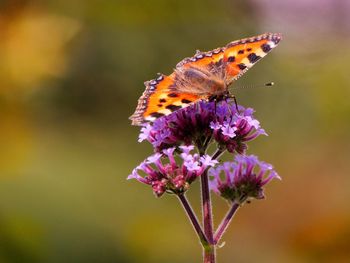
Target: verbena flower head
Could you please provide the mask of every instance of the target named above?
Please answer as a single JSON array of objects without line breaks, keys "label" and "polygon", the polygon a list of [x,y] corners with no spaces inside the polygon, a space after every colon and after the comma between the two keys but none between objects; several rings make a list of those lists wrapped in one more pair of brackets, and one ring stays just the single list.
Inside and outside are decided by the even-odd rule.
[{"label": "verbena flower head", "polygon": [[237,155],[234,162],[226,162],[216,168],[212,168],[208,171],[211,177],[210,186],[212,191],[226,199],[233,202],[242,203],[252,198],[260,199],[264,198],[263,186],[270,182],[274,178],[281,179],[273,169],[272,165],[258,160],[257,156],[251,155],[249,156]]},{"label": "verbena flower head", "polygon": [[201,101],[188,107],[179,110],[167,116],[162,117],[158,119],[152,124],[146,124],[141,130],[139,141],[147,140],[152,144],[156,151],[160,152],[164,149],[169,148],[183,144],[187,145],[192,144],[200,148],[212,137],[222,149],[226,149],[230,152],[244,153],[246,148],[246,142],[251,140],[262,134],[266,134],[264,130],[260,127],[260,123],[253,116],[254,111],[250,108],[246,109],[239,105],[239,112],[237,112],[235,103],[223,101],[217,103]]},{"label": "verbena flower head", "polygon": [[[179,146],[180,165],[175,159],[175,147],[165,149],[160,153],[155,153],[149,157],[133,170],[132,174],[128,176],[128,179],[136,179],[141,182],[151,186],[156,196],[161,197],[165,192],[179,194],[184,193],[192,182],[204,172],[207,167],[214,166],[217,162],[216,160],[212,160],[210,156],[206,155],[200,157],[197,153],[193,154],[191,152],[195,147],[191,145],[189,146]],[[143,176],[139,175],[141,171],[145,175]]]}]

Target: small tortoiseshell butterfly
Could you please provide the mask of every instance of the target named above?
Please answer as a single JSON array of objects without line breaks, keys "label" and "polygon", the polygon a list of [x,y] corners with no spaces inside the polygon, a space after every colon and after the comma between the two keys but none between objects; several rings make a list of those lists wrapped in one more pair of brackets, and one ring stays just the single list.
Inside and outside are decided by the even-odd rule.
[{"label": "small tortoiseshell butterfly", "polygon": [[212,98],[221,98],[229,95],[228,87],[232,82],[236,80],[270,51],[277,46],[281,39],[281,34],[267,33],[266,34],[234,41],[224,47],[215,49],[208,52],[203,52],[197,51],[193,57],[184,59],[176,65],[174,72],[168,76],[161,74],[155,79],[145,82],[146,89],[138,101],[138,104],[134,114],[130,117],[133,125],[142,125],[144,122],[153,121],[158,118],[169,114],[179,109],[186,107],[199,100],[209,100]]}]

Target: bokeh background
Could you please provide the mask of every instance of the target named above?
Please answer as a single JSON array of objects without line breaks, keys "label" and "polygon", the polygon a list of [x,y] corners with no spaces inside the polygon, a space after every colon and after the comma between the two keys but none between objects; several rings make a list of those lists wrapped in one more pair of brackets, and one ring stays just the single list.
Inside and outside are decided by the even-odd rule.
[{"label": "bokeh background", "polygon": [[[1,0],[0,5],[0,263],[73,262],[126,262],[159,262],[184,263],[201,261],[201,248],[193,231],[176,199],[168,195],[156,200],[149,188],[134,181],[126,181],[127,174],[153,151],[148,143],[137,144],[139,128],[130,126],[128,118],[133,112],[138,98],[144,90],[143,81],[152,79],[158,71],[168,75],[179,60],[193,54],[196,49],[210,50],[233,40],[266,32],[281,32],[285,38],[278,47],[237,82],[236,86],[257,85],[272,81],[277,84],[272,88],[236,89],[239,104],[255,108],[256,115],[270,136],[259,138],[250,144],[248,151],[273,164],[284,180],[271,183],[266,190],[267,200],[253,202],[240,210],[225,236],[226,245],[218,250],[220,262],[350,262],[350,222],[350,143],[349,139],[350,117],[350,76],[349,72],[350,50],[350,2],[346,0],[169,0],[116,0],[46,0]],[[214,198],[216,224],[228,207],[224,201]],[[197,182],[188,194],[195,208],[199,212],[199,190]]]}]

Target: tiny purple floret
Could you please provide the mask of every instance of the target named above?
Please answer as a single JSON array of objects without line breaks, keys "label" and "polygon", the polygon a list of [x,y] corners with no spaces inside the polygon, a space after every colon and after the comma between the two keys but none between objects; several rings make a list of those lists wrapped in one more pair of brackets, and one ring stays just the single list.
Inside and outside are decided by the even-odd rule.
[{"label": "tiny purple floret", "polygon": [[210,186],[211,190],[224,198],[233,202],[242,203],[252,198],[260,199],[264,198],[263,186],[270,182],[273,178],[281,179],[273,169],[273,166],[265,162],[259,161],[257,157],[253,155],[247,156],[241,155],[237,155],[234,162],[226,162],[216,167],[209,170],[209,173],[211,177]]},{"label": "tiny purple floret", "polygon": [[[196,153],[190,153],[195,148],[190,145],[185,147],[179,147],[180,151],[180,162],[175,160],[174,153],[175,155],[175,147],[166,149],[163,150],[163,153],[155,153],[149,157],[137,167],[133,171],[131,175],[129,175],[127,179],[135,179],[143,183],[151,186],[156,196],[160,197],[166,192],[178,194],[181,194],[188,190],[190,184],[195,180],[209,167],[213,167],[217,162],[216,160],[212,160],[210,156],[206,155],[201,157]],[[139,174],[143,174],[143,177]]]},{"label": "tiny purple floret", "polygon": [[254,139],[260,135],[266,135],[265,131],[260,127],[260,123],[254,118],[253,114],[254,110],[250,108],[246,108],[238,106],[239,111],[237,111],[235,103],[224,101],[224,100],[217,103],[212,102],[202,101],[182,109],[176,111],[169,115],[159,118],[152,124],[147,124],[141,128],[141,133],[139,137],[139,141],[148,140],[158,152],[162,152],[163,149],[175,147],[182,145],[194,145],[200,148],[212,137],[222,148],[227,150],[232,153],[236,152],[242,154],[247,149],[246,142]]}]

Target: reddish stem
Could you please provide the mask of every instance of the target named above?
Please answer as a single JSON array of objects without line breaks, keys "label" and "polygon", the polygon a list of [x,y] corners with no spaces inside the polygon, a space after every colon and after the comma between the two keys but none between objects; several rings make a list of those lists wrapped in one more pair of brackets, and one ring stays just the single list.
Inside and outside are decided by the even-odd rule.
[{"label": "reddish stem", "polygon": [[189,202],[184,194],[179,194],[178,197],[184,209],[192,224],[192,225],[196,232],[199,238],[202,245],[203,246],[207,246],[208,244],[208,240],[203,231],[195,214]]},{"label": "reddish stem", "polygon": [[[208,241],[208,245],[203,247],[203,263],[216,263],[216,249],[214,241],[213,228],[213,222],[212,209],[210,192],[209,187],[209,181],[208,170],[207,168],[201,176],[201,183],[202,205],[202,215],[204,231],[206,237]],[[218,149],[211,158],[216,159],[224,152],[220,149]],[[206,150],[207,149],[198,147],[200,150],[200,155],[204,155]]]},{"label": "reddish stem", "polygon": [[203,254],[204,252],[203,257],[203,262],[206,263],[215,263],[216,261],[216,257],[215,248],[214,246],[210,246],[210,247],[205,248]]},{"label": "reddish stem", "polygon": [[235,202],[234,202],[232,206],[219,226],[214,236],[214,244],[216,244],[220,241],[228,226],[236,212],[240,206],[240,204]]},{"label": "reddish stem", "polygon": [[213,233],[212,212],[211,199],[209,189],[209,185],[207,169],[201,176],[201,180],[202,200],[202,210],[203,220],[204,232],[207,238],[209,243],[207,247],[204,247],[204,253],[203,255],[204,261],[202,262],[207,263],[214,263],[216,262],[215,257],[215,250]]},{"label": "reddish stem", "polygon": [[213,244],[213,233],[212,216],[211,199],[209,189],[209,187],[208,174],[206,170],[201,176],[201,180],[202,198],[202,207],[203,219],[204,231],[207,237],[210,244]]}]

